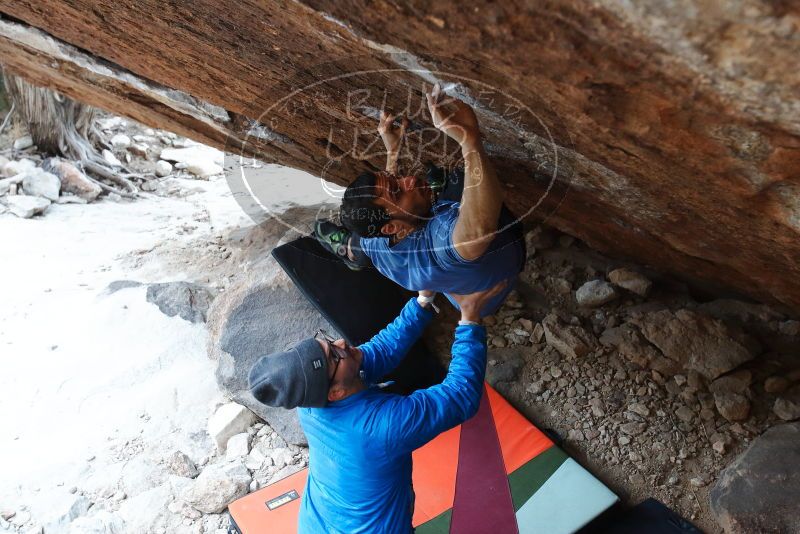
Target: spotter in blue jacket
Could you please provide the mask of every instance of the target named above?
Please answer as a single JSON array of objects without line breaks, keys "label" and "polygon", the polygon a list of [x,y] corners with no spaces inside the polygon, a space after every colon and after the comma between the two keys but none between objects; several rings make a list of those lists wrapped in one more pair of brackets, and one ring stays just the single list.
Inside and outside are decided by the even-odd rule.
[{"label": "spotter in blue jacket", "polygon": [[[486,332],[484,326],[462,325],[456,328],[451,361],[447,375],[441,384],[403,396],[381,392],[377,387],[371,387],[321,408],[298,408],[300,421],[309,443],[309,473],[299,516],[299,532],[305,534],[340,533],[408,533],[412,531],[414,496],[412,485],[412,452],[443,432],[464,422],[478,412],[486,366]],[[432,313],[412,298],[393,322],[360,348],[363,354],[362,367],[367,384],[374,384],[394,369],[418,339],[432,318]]]}]

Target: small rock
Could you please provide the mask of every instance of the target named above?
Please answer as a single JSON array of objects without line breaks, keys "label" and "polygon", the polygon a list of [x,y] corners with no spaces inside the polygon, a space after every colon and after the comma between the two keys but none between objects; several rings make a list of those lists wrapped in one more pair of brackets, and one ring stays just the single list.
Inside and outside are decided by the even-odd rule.
[{"label": "small rock", "polygon": [[790,382],[787,378],[780,376],[771,376],[766,379],[764,383],[764,388],[765,392],[773,394],[782,392],[789,388]]},{"label": "small rock", "polygon": [[522,327],[526,332],[531,333],[533,329],[533,322],[528,319],[522,318],[518,320],[520,321],[519,322]]},{"label": "small rock", "polygon": [[168,162],[164,160],[160,160],[156,163],[155,170],[155,175],[159,177],[164,177],[170,175],[172,172],[172,165]]},{"label": "small rock", "polygon": [[526,387],[526,391],[533,395],[537,395],[539,394],[544,390],[542,382],[538,381],[530,384]]},{"label": "small rock", "polygon": [[709,482],[705,477],[699,476],[698,477],[694,477],[689,480],[689,481],[692,487],[699,488],[706,486]]},{"label": "small rock", "polygon": [[17,513],[13,510],[4,510],[0,511],[0,516],[3,520],[7,521],[11,519]]},{"label": "small rock", "polygon": [[534,327],[532,332],[531,341],[536,344],[541,343],[545,333],[544,329],[541,323],[537,323]]},{"label": "small rock", "polygon": [[111,145],[116,148],[126,148],[131,145],[131,139],[127,135],[119,133],[121,134],[115,134],[110,140]]},{"label": "small rock", "polygon": [[102,188],[91,180],[72,163],[56,158],[48,158],[43,164],[43,168],[58,177],[60,181],[62,193],[69,193],[88,202],[95,200],[102,192]]},{"label": "small rock", "polygon": [[201,512],[209,514],[217,514],[222,513],[230,502],[246,495],[249,490],[251,479],[250,473],[242,463],[238,462],[219,465],[211,465],[205,468],[192,485],[182,496],[186,502]]},{"label": "small rock", "polygon": [[122,165],[121,161],[108,149],[102,150],[102,155],[105,161],[110,165],[116,167],[121,167]]},{"label": "small rock", "polygon": [[712,381],[708,389],[713,393],[732,393],[745,394],[747,391],[752,381],[752,373],[748,370],[740,370],[720,377]]},{"label": "small rock", "polygon": [[609,280],[615,285],[632,292],[642,297],[646,297],[650,290],[652,282],[644,276],[634,271],[624,268],[619,268],[610,272],[608,275]]},{"label": "small rock", "polygon": [[15,215],[21,218],[30,218],[45,211],[51,203],[48,199],[35,196],[21,195],[6,196],[6,203],[9,210]]},{"label": "small rock", "polygon": [[276,469],[280,469],[287,465],[291,464],[293,459],[293,455],[291,451],[287,448],[276,448],[270,452],[269,457]]},{"label": "small rock", "polygon": [[678,418],[682,421],[689,423],[694,419],[694,413],[689,407],[684,405],[677,409],[675,413]]},{"label": "small rock", "polygon": [[[264,455],[259,449],[254,447],[248,455],[245,461],[245,465],[248,469],[252,471],[256,471],[260,469],[264,466],[265,460],[267,459]],[[271,460],[270,463],[271,466]]]},{"label": "small rock", "polygon": [[562,325],[555,314],[549,314],[542,322],[545,334],[545,339],[548,345],[552,346],[562,354],[567,357],[573,359],[585,356],[595,349],[597,344],[595,338],[580,326],[575,326],[571,325],[567,326]]},{"label": "small rock", "polygon": [[626,436],[620,436],[617,441],[620,446],[624,446],[629,444],[631,440]]},{"label": "small rock", "polygon": [[601,306],[616,298],[617,294],[612,285],[602,280],[592,280],[582,285],[576,292],[575,296],[578,304],[582,306],[591,308]]},{"label": "small rock", "polygon": [[14,150],[24,150],[33,146],[34,144],[32,137],[29,135],[25,135],[25,136],[18,138],[14,141],[13,146]]},{"label": "small rock", "polygon": [[585,437],[582,431],[578,429],[571,429],[568,433],[568,439],[572,441],[584,441]]},{"label": "small rock", "polygon": [[148,150],[148,145],[141,143],[136,143],[138,144],[133,144],[127,147],[127,150],[133,154],[142,158],[147,158]]},{"label": "small rock", "polygon": [[228,440],[234,435],[245,432],[256,420],[256,416],[248,409],[236,403],[229,403],[220,406],[209,420],[208,425],[208,432],[221,452],[225,451]]},{"label": "small rock", "polygon": [[184,453],[180,451],[175,451],[167,460],[167,467],[175,475],[188,478],[195,478],[199,473],[193,461]]},{"label": "small rock", "polygon": [[712,445],[712,449],[716,452],[721,455],[724,455],[726,451],[726,445],[724,441],[720,440],[718,441],[714,441]]},{"label": "small rock", "polygon": [[744,395],[733,393],[719,393],[714,395],[715,404],[719,413],[726,419],[730,421],[741,421],[748,418],[750,410],[750,404],[748,400]]},{"label": "small rock", "polygon": [[777,398],[773,407],[773,412],[781,419],[785,421],[792,421],[800,419],[800,402],[786,398]]},{"label": "small rock", "polygon": [[641,416],[641,417],[645,417],[649,416],[650,412],[648,408],[644,404],[638,403],[633,403],[628,406],[628,410]]},{"label": "small rock", "polygon": [[230,461],[247,456],[250,451],[250,436],[245,432],[243,433],[236,434],[228,440],[226,448],[226,459]]},{"label": "small rock", "polygon": [[646,423],[640,422],[630,422],[619,425],[619,429],[625,434],[629,436],[635,436],[641,434],[647,427]]},{"label": "small rock", "polygon": [[36,169],[26,173],[23,178],[22,183],[23,190],[27,195],[43,197],[51,201],[57,200],[59,196],[61,187],[61,182],[58,177],[53,174],[42,169]]},{"label": "small rock", "polygon": [[589,401],[589,403],[592,413],[593,417],[601,417],[605,416],[603,401],[599,398],[594,398]]}]

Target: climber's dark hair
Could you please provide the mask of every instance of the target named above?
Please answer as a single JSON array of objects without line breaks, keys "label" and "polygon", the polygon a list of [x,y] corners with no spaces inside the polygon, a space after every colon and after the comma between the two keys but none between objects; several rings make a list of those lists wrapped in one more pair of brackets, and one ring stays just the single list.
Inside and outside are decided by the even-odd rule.
[{"label": "climber's dark hair", "polygon": [[363,237],[382,237],[381,228],[391,219],[385,209],[375,205],[376,195],[375,190],[377,178],[376,174],[372,172],[364,172],[348,185],[343,196],[340,212],[340,218],[343,225],[351,231]]}]

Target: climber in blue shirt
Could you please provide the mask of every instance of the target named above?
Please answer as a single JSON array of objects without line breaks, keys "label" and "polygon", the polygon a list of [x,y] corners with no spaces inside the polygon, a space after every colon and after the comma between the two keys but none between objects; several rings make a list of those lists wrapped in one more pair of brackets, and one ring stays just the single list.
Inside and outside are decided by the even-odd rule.
[{"label": "climber in blue shirt", "polygon": [[427,96],[428,107],[435,126],[459,145],[464,161],[464,168],[447,173],[429,171],[427,179],[411,176],[398,176],[398,158],[408,120],[403,118],[399,127],[393,126],[396,117],[382,112],[379,130],[387,150],[387,172],[365,172],[348,186],[343,196],[340,217],[343,227],[326,220],[315,223],[315,235],[320,243],[354,269],[372,265],[384,275],[410,291],[420,287],[443,293],[456,305],[450,294],[464,294],[488,288],[504,280],[509,282],[504,291],[487,304],[481,316],[495,312],[512,288],[525,262],[525,248],[521,225],[503,205],[504,190],[482,144],[476,116],[471,107],[459,99],[447,97],[437,84]]},{"label": "climber in blue shirt", "polygon": [[479,309],[505,289],[503,281],[493,288],[469,295],[451,295],[461,308],[461,320],[456,328],[449,371],[442,383],[404,396],[386,393],[373,385],[397,366],[420,336],[434,314],[428,309],[430,292],[421,292],[418,298],[410,300],[396,319],[368,342],[358,347],[349,346],[343,339],[334,340],[322,331],[290,350],[262,357],[255,364],[249,374],[250,389],[256,399],[267,405],[288,408],[299,407],[299,419],[309,444],[309,472],[300,508],[298,532],[312,534],[335,533],[408,533],[412,531],[414,496],[412,485],[412,452],[444,431],[461,424],[477,412],[482,394],[486,363],[486,330],[480,323]]}]

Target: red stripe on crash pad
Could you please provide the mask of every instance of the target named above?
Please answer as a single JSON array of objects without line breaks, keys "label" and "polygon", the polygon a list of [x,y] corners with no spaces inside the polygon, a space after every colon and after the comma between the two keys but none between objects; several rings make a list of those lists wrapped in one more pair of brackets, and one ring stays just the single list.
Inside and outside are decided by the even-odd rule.
[{"label": "red stripe on crash pad", "polygon": [[477,415],[462,424],[453,510],[450,530],[451,534],[518,534],[517,522],[504,462],[487,392],[485,388]]},{"label": "red stripe on crash pad", "polygon": [[507,474],[510,474],[526,463],[546,450],[553,446],[553,442],[542,432],[532,424],[489,385],[485,384],[494,422],[501,448]]}]

